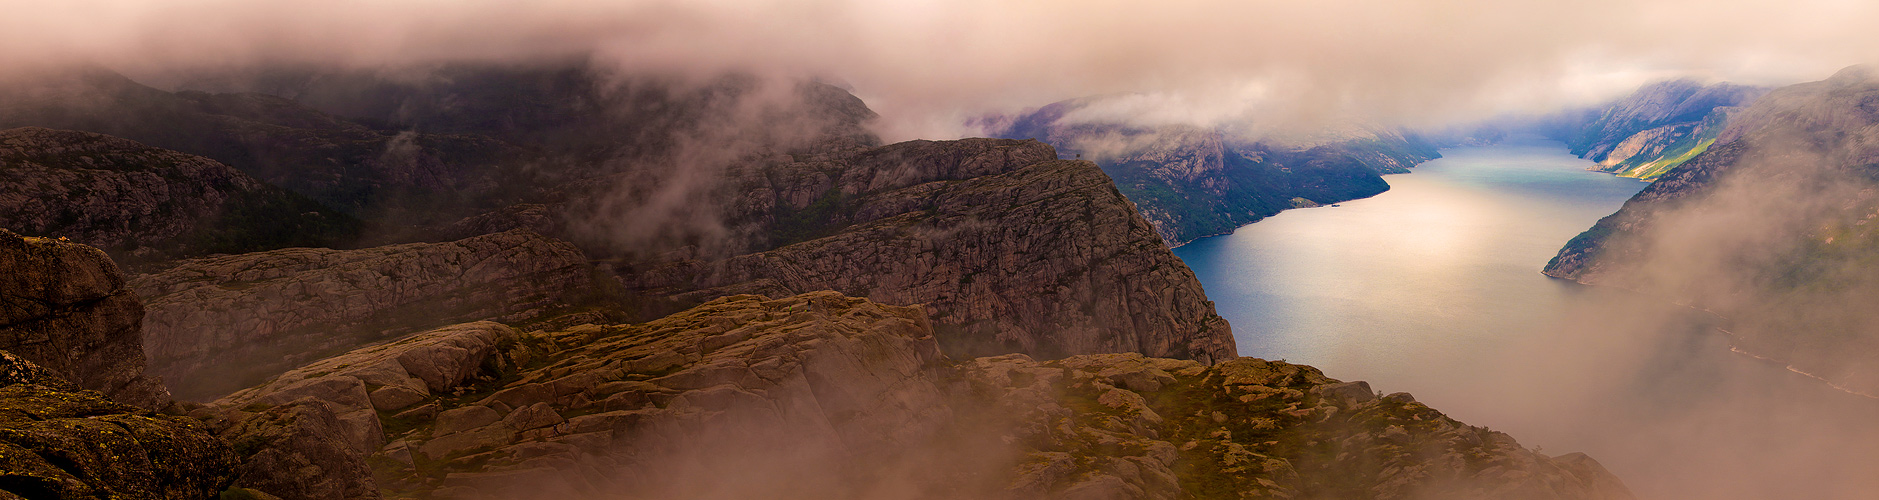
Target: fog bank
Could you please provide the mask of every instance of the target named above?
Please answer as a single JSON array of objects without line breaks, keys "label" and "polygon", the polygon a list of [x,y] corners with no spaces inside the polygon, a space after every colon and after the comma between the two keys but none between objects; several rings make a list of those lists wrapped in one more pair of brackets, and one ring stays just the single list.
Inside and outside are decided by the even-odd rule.
[{"label": "fog bank", "polygon": [[153,82],[173,73],[266,64],[401,67],[468,61],[516,61],[586,53],[630,71],[706,76],[735,71],[844,81],[885,116],[880,126],[886,139],[943,138],[975,132],[961,125],[965,118],[1088,95],[1141,92],[1152,105],[1137,108],[1151,119],[1206,123],[1247,117],[1283,122],[1350,116],[1396,124],[1438,124],[1509,111],[1541,111],[1614,97],[1648,81],[1677,75],[1771,85],[1819,78],[1846,64],[1879,59],[1879,35],[1866,28],[1879,18],[1879,5],[1837,0],[1696,2],[1692,0],[1496,2],[1482,0],[1395,2],[1066,1],[669,1],[284,1],[278,2],[97,0],[53,3],[10,2],[0,27],[0,61],[11,66],[90,60]]}]

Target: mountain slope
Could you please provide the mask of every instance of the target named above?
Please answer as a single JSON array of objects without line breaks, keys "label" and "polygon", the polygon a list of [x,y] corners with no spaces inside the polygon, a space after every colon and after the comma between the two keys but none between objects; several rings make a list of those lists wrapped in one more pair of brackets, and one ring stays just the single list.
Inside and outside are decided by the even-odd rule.
[{"label": "mountain slope", "polygon": [[1789,362],[1794,368],[1862,392],[1879,394],[1879,367],[1870,353],[1879,352],[1879,319],[1859,308],[1843,307],[1879,297],[1879,279],[1870,263],[1879,256],[1879,225],[1868,224],[1879,209],[1879,85],[1869,70],[1855,66],[1823,81],[1785,87],[1771,92],[1741,112],[1710,148],[1669,172],[1625,203],[1624,207],[1569,242],[1544,270],[1551,277],[1644,290],[1676,302],[1695,304],[1727,317],[1738,346],[1757,354]]},{"label": "mountain slope", "polygon": [[1604,108],[1581,126],[1558,131],[1572,153],[1598,163],[1596,170],[1647,180],[1652,180],[1707,149],[1722,131],[1733,113],[1765,93],[1769,89],[1723,83],[1706,85],[1690,80],[1676,80],[1646,85],[1625,98]]}]

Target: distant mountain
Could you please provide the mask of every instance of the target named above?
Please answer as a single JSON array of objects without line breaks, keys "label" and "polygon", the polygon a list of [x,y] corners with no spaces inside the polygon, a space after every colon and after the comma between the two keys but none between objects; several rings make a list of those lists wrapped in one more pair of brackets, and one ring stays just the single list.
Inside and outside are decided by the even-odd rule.
[{"label": "distant mountain", "polygon": [[1879,80],[1870,69],[1855,66],[1827,80],[1774,89],[1737,114],[1706,150],[1664,174],[1615,212],[1569,242],[1544,270],[1547,275],[1587,283],[1626,287],[1709,309],[1729,318],[1739,346],[1753,353],[1789,362],[1794,368],[1870,394],[1879,394],[1879,317],[1861,305],[1879,298],[1879,223],[1872,223],[1879,215]]},{"label": "distant mountain", "polygon": [[1649,181],[1706,150],[1721,132],[1734,112],[1767,92],[1766,88],[1722,83],[1706,85],[1690,80],[1675,80],[1646,85],[1627,97],[1584,117],[1585,122],[1581,125],[1553,129],[1556,137],[1566,142],[1572,153],[1598,163],[1597,170]]},{"label": "distant mountain", "polygon": [[[109,134],[226,163],[262,181],[292,190],[393,232],[444,224],[514,204],[564,200],[573,195],[563,191],[581,181],[657,170],[684,163],[677,158],[708,142],[726,155],[748,154],[766,146],[838,143],[837,148],[878,144],[860,125],[875,115],[850,94],[826,85],[806,83],[775,98],[756,99],[757,81],[729,76],[706,85],[678,86],[659,81],[614,80],[586,66],[531,67],[473,66],[441,69],[416,77],[371,73],[309,74],[296,79],[270,79],[273,90],[289,89],[308,101],[254,92],[162,91],[99,68],[80,68],[49,74],[0,78],[0,127],[38,126]],[[323,111],[312,104],[356,116],[343,116]]]},{"label": "distant mountain", "polygon": [[120,262],[139,263],[217,253],[236,253],[296,246],[328,246],[350,243],[360,232],[360,221],[298,194],[262,182],[215,160],[147,146],[133,141],[92,133],[30,127],[0,130],[0,226],[31,234],[64,237],[107,250]]},{"label": "distant mountain", "polygon": [[1014,118],[991,135],[1010,138],[1034,138],[1055,146],[1065,157],[1084,157],[1099,164],[1169,244],[1178,245],[1201,237],[1222,234],[1290,208],[1312,207],[1376,195],[1390,188],[1380,175],[1407,172],[1409,167],[1440,156],[1434,146],[1418,137],[1378,128],[1350,126],[1297,137],[1250,137],[1232,130],[1181,125],[1139,126],[1117,121],[1081,118],[1079,112],[1101,104],[1103,97],[1058,102]]}]

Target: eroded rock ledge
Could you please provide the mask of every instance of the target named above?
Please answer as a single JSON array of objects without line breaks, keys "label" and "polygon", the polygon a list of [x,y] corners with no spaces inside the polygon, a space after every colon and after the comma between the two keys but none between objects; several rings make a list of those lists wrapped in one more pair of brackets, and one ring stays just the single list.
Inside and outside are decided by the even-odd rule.
[{"label": "eroded rock ledge", "polygon": [[1191,496],[1370,498],[1631,498],[1619,481],[1583,455],[1548,457],[1525,449],[1503,434],[1458,423],[1402,394],[1379,397],[1363,383],[1340,383],[1309,367],[1245,358],[1211,365],[1131,354],[1075,356],[1043,363],[1019,354],[954,362],[941,356],[927,317],[919,308],[890,306],[827,291],[773,300],[751,295],[726,297],[650,323],[627,325],[588,324],[523,331],[488,322],[459,325],[322,360],[197,412],[252,455],[236,485],[262,490],[297,487],[296,498],[584,498],[607,492],[645,499],[751,494],[817,497],[896,494],[981,498],[1179,498]]}]

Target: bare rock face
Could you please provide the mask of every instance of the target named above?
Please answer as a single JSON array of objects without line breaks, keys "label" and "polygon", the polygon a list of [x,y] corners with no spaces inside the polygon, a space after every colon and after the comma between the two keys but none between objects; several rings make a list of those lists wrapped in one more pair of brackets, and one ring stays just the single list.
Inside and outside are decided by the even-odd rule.
[{"label": "bare rock face", "polygon": [[0,131],[0,196],[0,225],[27,233],[70,238],[136,260],[315,245],[350,237],[358,230],[358,221],[300,196],[261,182],[224,164],[205,158],[151,147],[128,140],[94,133],[27,127]]},{"label": "bare rock face", "polygon": [[[1244,358],[1214,364],[1123,354],[1083,355],[1043,363],[1018,354],[956,362],[940,357],[933,329],[919,308],[890,306],[825,291],[772,300],[750,295],[727,297],[646,324],[577,326],[525,333],[487,322],[453,326],[321,361],[215,403],[205,414],[239,444],[252,436],[325,436],[321,439],[269,438],[241,471],[284,471],[236,481],[236,486],[303,498],[461,498],[550,499],[624,495],[630,498],[1196,498],[1241,497],[1308,498],[1629,499],[1623,484],[1584,454],[1551,458],[1525,449],[1503,434],[1458,423],[1400,393],[1379,398],[1362,382],[1339,383],[1306,366]],[[411,401],[380,397],[389,391],[419,394]],[[283,463],[280,457],[330,457]]]},{"label": "bare rock face", "polygon": [[[775,480],[807,491],[826,487],[850,467],[924,441],[951,418],[933,371],[940,357],[924,315],[916,308],[889,306],[823,292],[776,300],[753,296],[728,297],[664,319],[640,325],[581,325],[560,331],[520,333],[489,321],[453,326],[324,360],[216,402],[210,410],[230,438],[241,443],[245,436],[270,436],[258,457],[333,456],[331,467],[246,466],[254,475],[235,484],[275,494],[291,484],[330,484],[318,492],[283,495],[292,498],[430,497],[435,498],[584,498],[611,491],[632,491],[649,498],[690,498],[709,492],[698,488],[742,488],[740,480],[773,487]],[[712,472],[721,474],[708,486],[684,478]],[[380,398],[387,391],[418,394],[413,401]],[[372,465],[372,476],[357,477],[358,464]],[[791,481],[779,474],[786,471],[804,474]],[[290,439],[318,433],[328,439]]]},{"label": "bare rock face", "polygon": [[152,409],[168,403],[169,397],[161,383],[145,375],[144,343],[138,328],[145,311],[125,283],[124,275],[101,250],[77,243],[21,236],[0,228],[0,347],[46,368],[85,389],[97,390],[121,402]]},{"label": "bare rock face", "polygon": [[194,500],[213,497],[227,485],[235,458],[228,445],[191,419],[158,414],[113,401],[97,392],[79,389],[44,368],[0,350],[0,497],[37,499],[90,498],[136,498]]},{"label": "bare rock face", "polygon": [[[153,371],[163,375],[181,398],[208,398],[251,385],[309,360],[430,326],[487,318],[522,320],[539,314],[593,283],[587,259],[573,246],[522,229],[445,243],[400,245],[354,250],[296,248],[185,261],[160,272],[139,276],[131,283],[148,306],[143,329]],[[245,360],[238,367],[222,361],[230,358]]]},{"label": "bare rock face", "polygon": [[1551,458],[1523,448],[1507,435],[1457,422],[1401,393],[1379,398],[1362,382],[1340,383],[1307,366],[1242,357],[1207,367],[1191,361],[1147,358],[1134,354],[1080,356],[1041,363],[1019,355],[975,359],[959,369],[967,389],[955,408],[975,408],[979,416],[960,409],[961,417],[1004,422],[1007,442],[1017,443],[1021,454],[1004,494],[1010,498],[1271,498],[1632,499],[1621,482],[1583,453]]},{"label": "bare rock face", "polygon": [[1132,352],[1213,362],[1237,355],[1228,324],[1215,313],[1196,279],[1094,163],[1056,160],[1053,149],[1035,141],[972,139],[946,142],[918,141],[764,167],[743,205],[746,214],[771,214],[758,226],[770,228],[780,248],[708,262],[688,261],[626,274],[633,286],[698,299],[733,293],[787,294],[829,289],[890,304],[924,304],[949,355],[968,356],[1021,352],[1047,358],[1089,353]]}]

